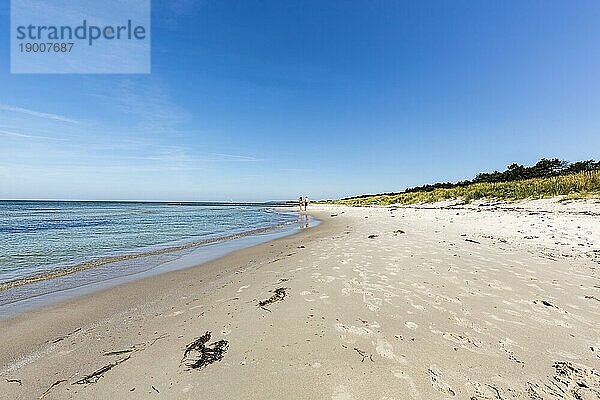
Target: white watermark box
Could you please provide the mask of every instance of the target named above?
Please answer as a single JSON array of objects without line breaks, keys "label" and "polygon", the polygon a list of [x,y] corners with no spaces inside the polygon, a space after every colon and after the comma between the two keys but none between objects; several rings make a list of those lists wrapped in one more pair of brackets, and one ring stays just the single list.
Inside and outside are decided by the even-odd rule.
[{"label": "white watermark box", "polygon": [[11,0],[11,73],[83,73],[87,74],[98,73],[139,74],[151,73],[151,0]]}]

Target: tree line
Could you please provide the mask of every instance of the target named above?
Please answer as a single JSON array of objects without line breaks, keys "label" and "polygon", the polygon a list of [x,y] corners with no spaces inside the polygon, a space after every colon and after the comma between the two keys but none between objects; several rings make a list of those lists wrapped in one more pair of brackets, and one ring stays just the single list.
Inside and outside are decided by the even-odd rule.
[{"label": "tree line", "polygon": [[[465,180],[453,183],[449,182],[430,184],[409,188],[401,192],[384,193],[381,195],[396,195],[404,193],[420,192],[425,191],[432,191],[436,189],[445,189],[466,186],[475,183],[493,183],[524,180],[534,178],[543,178],[577,173],[582,172],[600,170],[600,161],[591,160],[579,161],[571,163],[557,158],[548,159],[543,158],[532,166],[525,166],[520,164],[514,163],[510,165],[503,171],[486,172],[477,174],[472,180]],[[358,198],[367,197],[371,195],[360,195],[352,198]]]}]

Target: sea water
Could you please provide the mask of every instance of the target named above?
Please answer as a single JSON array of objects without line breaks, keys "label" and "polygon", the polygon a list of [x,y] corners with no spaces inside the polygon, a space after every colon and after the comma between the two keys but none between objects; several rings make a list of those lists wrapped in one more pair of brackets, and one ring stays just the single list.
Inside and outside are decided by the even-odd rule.
[{"label": "sea water", "polygon": [[[143,263],[146,268],[180,256],[184,250],[203,245],[290,226],[297,225],[298,215],[294,213],[276,211],[272,206],[260,205],[213,203],[176,203],[107,202],[34,201],[0,201],[0,288],[16,283],[20,284],[32,278],[36,282],[47,277],[66,275],[66,272],[88,269],[97,265],[103,268],[94,274],[110,275],[118,269],[120,274],[130,274]],[[139,260],[145,254],[153,256],[152,260]]]}]

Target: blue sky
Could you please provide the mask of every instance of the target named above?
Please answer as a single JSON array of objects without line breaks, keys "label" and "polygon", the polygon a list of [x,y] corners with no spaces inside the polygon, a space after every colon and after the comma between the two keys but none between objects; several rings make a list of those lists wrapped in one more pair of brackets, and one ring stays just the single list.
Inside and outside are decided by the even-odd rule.
[{"label": "blue sky", "polygon": [[396,190],[423,183],[468,178],[480,171],[500,169],[512,162],[531,163],[544,156],[576,160],[600,157],[600,1],[284,1],[209,1],[177,0],[152,2],[152,73],[148,75],[10,75],[7,1],[0,2],[0,21],[4,32],[0,38],[0,172],[0,198],[192,200],[259,200],[295,198],[302,193],[317,198]]}]

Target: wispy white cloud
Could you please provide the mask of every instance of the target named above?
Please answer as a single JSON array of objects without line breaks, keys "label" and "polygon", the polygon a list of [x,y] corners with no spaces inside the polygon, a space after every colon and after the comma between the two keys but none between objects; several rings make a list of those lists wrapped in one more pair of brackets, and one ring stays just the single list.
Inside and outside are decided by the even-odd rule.
[{"label": "wispy white cloud", "polygon": [[313,169],[299,168],[284,168],[280,170],[282,171],[291,172],[311,172],[315,171]]},{"label": "wispy white cloud", "polygon": [[34,135],[16,132],[3,130],[0,130],[0,136],[6,136],[23,138],[34,139],[55,140],[62,141],[65,139],[61,139],[47,136],[38,135]]},{"label": "wispy white cloud", "polygon": [[185,170],[203,169],[205,164],[210,163],[261,162],[265,160],[245,155],[238,155],[218,153],[196,154],[190,154],[188,150],[182,147],[169,146],[171,147],[163,147],[149,154],[139,156],[135,155],[122,157],[121,160],[132,160],[145,161],[157,165],[161,165],[166,168]]},{"label": "wispy white cloud", "polygon": [[133,134],[139,134],[145,137],[160,135],[177,135],[183,133],[181,126],[190,120],[191,115],[172,100],[168,90],[157,80],[150,81],[133,78],[126,78],[117,80],[111,80],[108,86],[102,78],[93,82],[86,95],[104,103],[114,115],[126,116],[130,124],[125,128]]},{"label": "wispy white cloud", "polygon": [[9,112],[22,114],[45,119],[57,121],[74,124],[79,124],[80,122],[62,115],[55,114],[36,111],[16,106],[4,104],[0,104],[0,111],[4,111]]},{"label": "wispy white cloud", "polygon": [[207,156],[213,161],[221,161],[244,162],[260,162],[265,160],[250,156],[242,155],[238,155],[219,153],[214,153]]},{"label": "wispy white cloud", "polygon": [[[245,175],[265,160],[258,155],[247,153],[242,149],[228,149],[217,144],[209,145],[197,142],[196,137],[200,131],[194,121],[194,115],[179,104],[162,81],[136,77],[115,79],[108,81],[101,77],[95,77],[85,80],[84,89],[88,98],[88,106],[98,110],[98,115],[110,117],[99,119],[87,118],[80,123],[65,116],[40,112],[0,103],[0,117],[7,116],[0,125],[0,143],[10,141],[10,146],[0,146],[0,167],[9,168],[12,175],[16,177],[16,171],[25,176],[50,176],[67,182],[73,179],[93,180],[104,179],[111,182],[119,182],[131,179],[168,179],[163,177],[170,174],[177,177],[178,181],[189,179],[193,181],[201,176],[207,179],[218,175],[218,171],[231,169],[241,163],[246,164],[243,168]],[[32,148],[37,155],[31,158]]]}]

